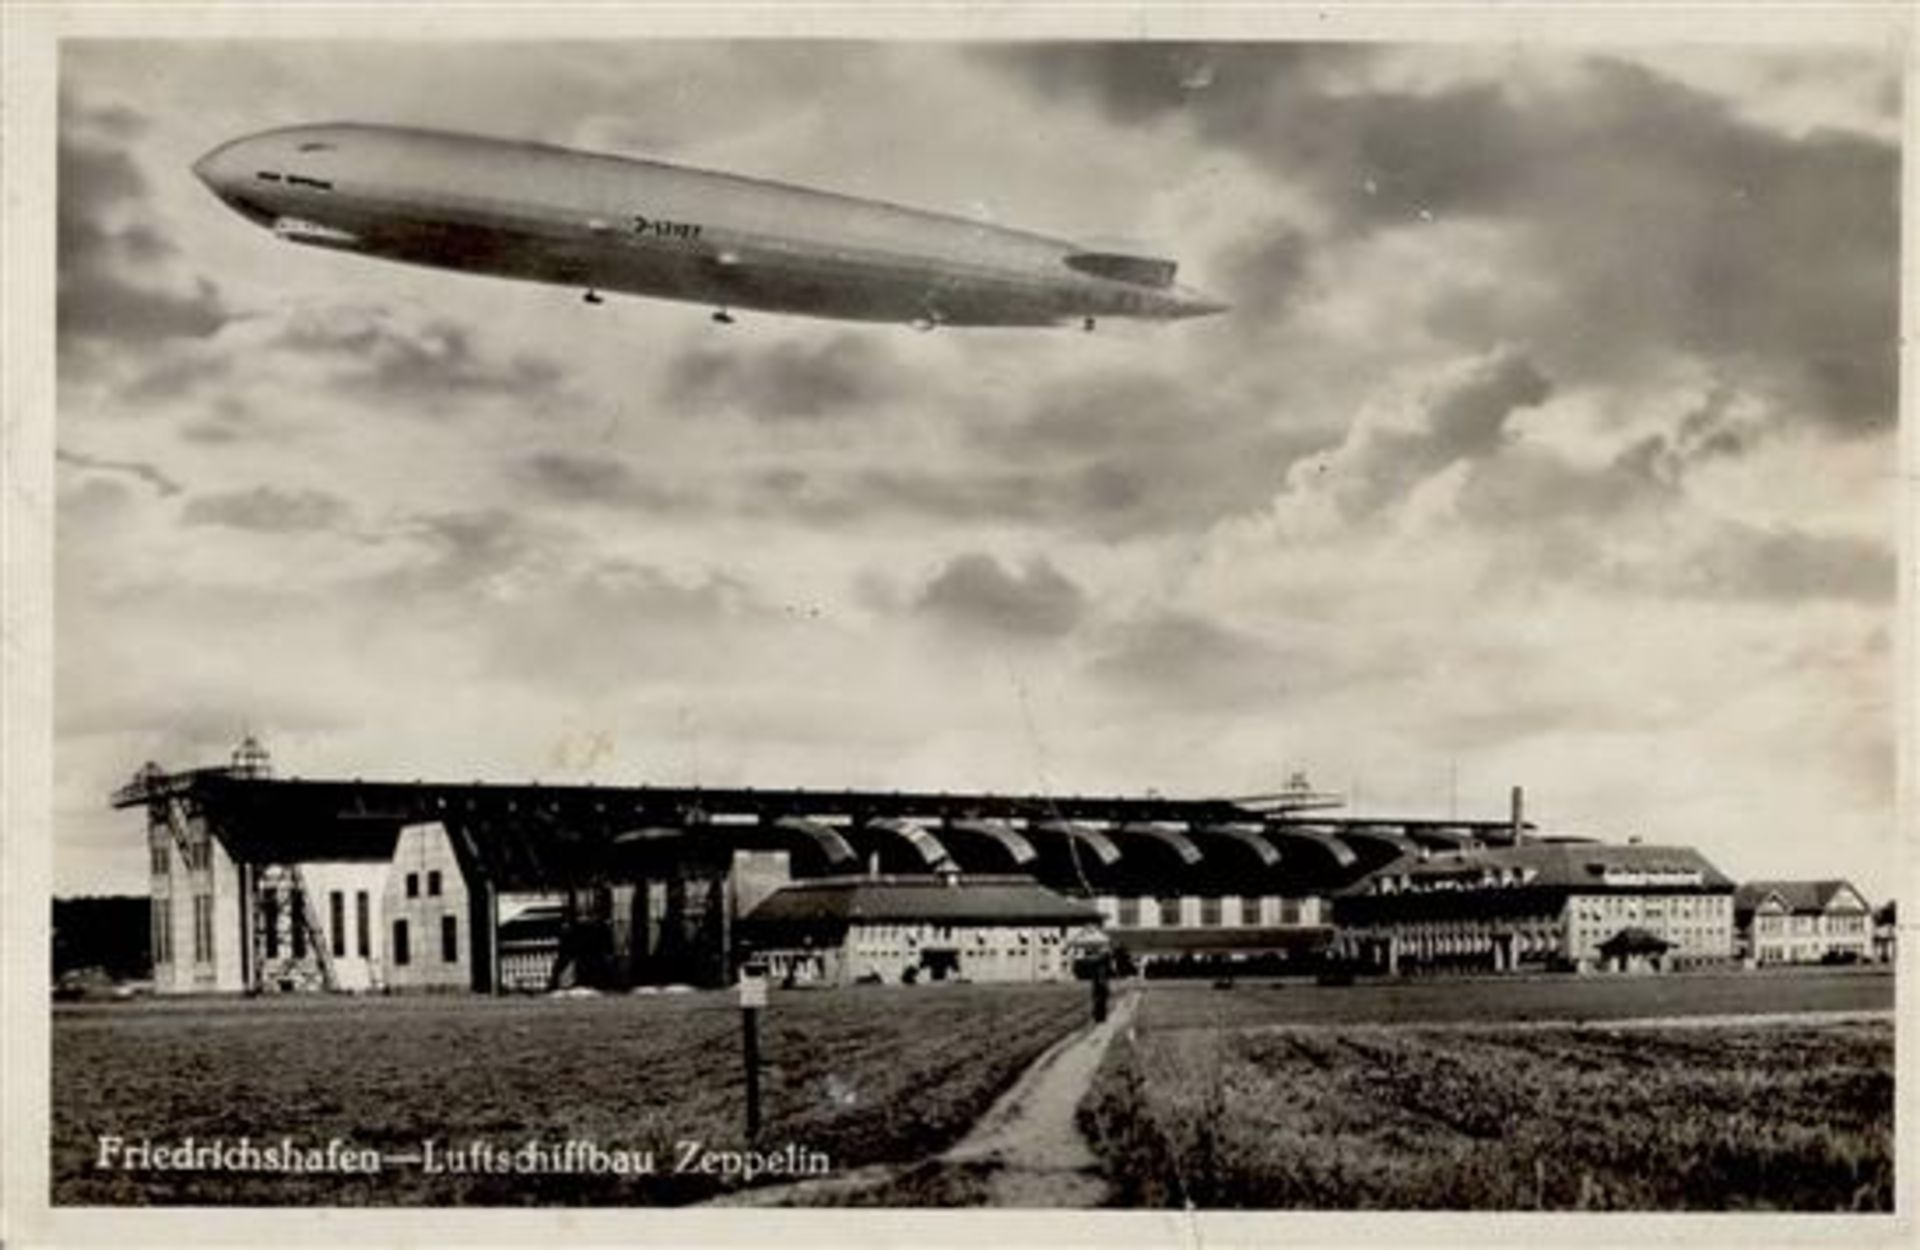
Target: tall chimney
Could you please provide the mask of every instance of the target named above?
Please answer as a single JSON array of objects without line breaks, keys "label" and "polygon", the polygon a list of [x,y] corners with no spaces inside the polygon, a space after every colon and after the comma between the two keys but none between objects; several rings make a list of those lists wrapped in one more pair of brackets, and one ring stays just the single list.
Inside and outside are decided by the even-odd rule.
[{"label": "tall chimney", "polygon": [[1511,837],[1514,845],[1519,845],[1523,839],[1524,816],[1524,790],[1522,786],[1516,785],[1511,788],[1510,797],[1510,809]]}]

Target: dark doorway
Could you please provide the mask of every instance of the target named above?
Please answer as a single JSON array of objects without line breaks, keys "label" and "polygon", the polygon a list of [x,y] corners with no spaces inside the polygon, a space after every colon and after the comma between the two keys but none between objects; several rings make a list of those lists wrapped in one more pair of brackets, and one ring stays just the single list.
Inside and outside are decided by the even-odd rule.
[{"label": "dark doorway", "polygon": [[928,949],[922,951],[920,965],[930,980],[937,981],[947,980],[949,976],[958,977],[959,968],[959,954],[957,950]]}]

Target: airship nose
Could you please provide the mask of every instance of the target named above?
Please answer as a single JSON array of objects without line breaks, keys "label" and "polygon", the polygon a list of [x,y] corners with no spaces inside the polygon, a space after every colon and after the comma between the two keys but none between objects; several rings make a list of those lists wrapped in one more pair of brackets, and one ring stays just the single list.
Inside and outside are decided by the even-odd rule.
[{"label": "airship nose", "polygon": [[192,164],[191,170],[198,179],[217,195],[222,195],[234,184],[236,164],[234,153],[237,142],[228,142],[213,148]]}]

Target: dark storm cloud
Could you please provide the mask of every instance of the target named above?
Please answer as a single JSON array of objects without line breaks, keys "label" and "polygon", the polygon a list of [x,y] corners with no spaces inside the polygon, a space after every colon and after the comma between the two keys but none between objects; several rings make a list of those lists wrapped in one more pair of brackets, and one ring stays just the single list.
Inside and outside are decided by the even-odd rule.
[{"label": "dark storm cloud", "polygon": [[1312,265],[1316,244],[1307,233],[1284,222],[1274,222],[1256,233],[1237,239],[1218,261],[1208,266],[1210,272],[1226,275],[1219,284],[1221,292],[1231,304],[1236,325],[1263,328],[1276,324],[1315,293]]},{"label": "dark storm cloud", "polygon": [[[165,762],[223,761],[252,727],[270,725],[277,734],[290,735],[348,728],[360,723],[361,713],[330,708],[318,699],[256,683],[243,691],[196,686],[190,690],[171,691],[164,685],[132,693],[122,688],[96,700],[62,698],[54,714],[57,732],[76,737],[99,735],[135,736],[145,743],[146,757]],[[137,765],[129,761],[126,774],[130,777]]]},{"label": "dark storm cloud", "polygon": [[[497,508],[424,514],[409,518],[396,536],[411,540],[419,549],[405,565],[370,580],[373,594],[410,611],[467,610],[475,599],[486,599],[486,632],[545,637],[548,644],[570,635],[624,637],[659,625],[704,621],[747,612],[755,602],[745,583],[726,575],[710,574],[695,582],[680,581],[657,569],[619,558],[596,558],[581,534]],[[396,591],[413,597],[409,603],[392,599]]]},{"label": "dark storm cloud", "polygon": [[[1115,122],[1184,124],[1201,142],[1241,154],[1284,182],[1312,190],[1336,225],[1315,243],[1324,249],[1353,245],[1384,230],[1420,229],[1429,221],[1474,219],[1506,227],[1545,293],[1449,290],[1440,296],[1430,326],[1476,348],[1504,339],[1527,344],[1548,368],[1572,381],[1620,374],[1640,356],[1675,350],[1716,361],[1758,389],[1778,391],[1779,417],[1844,432],[1887,428],[1893,420],[1896,371],[1899,152],[1890,142],[1832,130],[1791,137],[1743,120],[1722,101],[1634,65],[1603,58],[1579,59],[1577,81],[1548,90],[1473,83],[1424,92],[1366,88],[1363,54],[1346,47],[1141,45],[1009,50],[991,57],[1047,95],[1090,102]],[[1283,227],[1264,227],[1231,246],[1226,257],[1270,255],[1278,290],[1297,280]],[[1235,293],[1243,304],[1267,287],[1250,281]]]},{"label": "dark storm cloud", "polygon": [[150,121],[137,111],[122,104],[94,105],[78,100],[70,94],[62,94],[60,105],[63,120],[71,125],[74,130],[114,141],[127,141],[136,138],[149,128]]},{"label": "dark storm cloud", "polygon": [[546,451],[525,457],[514,467],[514,474],[544,497],[565,502],[597,504],[651,513],[681,512],[696,507],[700,501],[693,494],[642,480],[624,460],[611,455],[589,455],[560,451]]},{"label": "dark storm cloud", "polygon": [[685,581],[653,567],[617,558],[543,578],[536,592],[488,607],[483,660],[488,673],[543,689],[562,688],[597,698],[630,683],[683,678],[691,670],[725,662],[729,645],[721,633],[739,624],[765,621],[769,611],[742,580],[710,572]]},{"label": "dark storm cloud", "polygon": [[67,537],[85,531],[93,524],[122,514],[131,504],[132,492],[118,480],[101,477],[90,477],[76,485],[60,488],[58,495],[59,524]]},{"label": "dark storm cloud", "polygon": [[1029,475],[1043,514],[1064,527],[1114,538],[1142,533],[1201,528],[1222,518],[1263,507],[1282,482],[1289,464],[1319,441],[1311,432],[1278,429],[1264,406],[1221,388],[1205,388],[1161,374],[1143,372],[1067,379],[1036,395],[1028,411],[1009,427],[983,427],[978,441],[1006,470]]},{"label": "dark storm cloud", "polygon": [[556,535],[508,511],[496,508],[434,513],[410,518],[400,535],[419,544],[425,552],[399,568],[373,579],[375,595],[391,592],[422,595],[469,594],[480,592],[491,580],[523,568],[540,566],[561,542]]},{"label": "dark storm cloud", "polygon": [[213,526],[277,534],[334,529],[345,523],[352,512],[347,502],[337,496],[319,490],[284,490],[262,485],[251,490],[206,494],[190,500],[181,515],[186,525]]},{"label": "dark storm cloud", "polygon": [[891,357],[868,338],[844,332],[815,345],[783,343],[762,351],[696,348],[674,360],[664,382],[664,400],[678,412],[737,409],[756,419],[827,420],[863,411],[897,393],[903,380]]},{"label": "dark storm cloud", "polygon": [[749,510],[828,525],[891,515],[953,521],[1024,523],[1116,541],[1155,532],[1189,531],[1265,506],[1284,479],[1288,465],[1322,441],[1320,434],[1279,426],[1264,402],[1220,388],[1207,388],[1144,371],[1075,376],[1034,389],[1021,412],[1010,420],[967,422],[963,454],[944,461],[816,471],[783,468],[762,474],[754,482]]},{"label": "dark storm cloud", "polygon": [[976,552],[954,557],[923,589],[917,601],[918,611],[947,623],[1014,637],[1055,638],[1071,632],[1087,613],[1085,592],[1044,559],[1029,560],[1020,574],[1008,571],[993,557]]},{"label": "dark storm cloud", "polygon": [[1459,492],[1459,513],[1465,521],[1489,530],[1539,534],[1540,526],[1564,523],[1580,526],[1627,513],[1644,513],[1681,502],[1683,494],[1677,461],[1663,439],[1652,437],[1635,443],[1599,467],[1577,465],[1556,454],[1535,448],[1515,448],[1474,467]]},{"label": "dark storm cloud", "polygon": [[1839,600],[1875,604],[1891,604],[1897,591],[1897,563],[1893,552],[1883,544],[1851,537],[1814,535],[1783,526],[1763,528],[1729,522],[1721,524],[1701,548],[1669,566],[1638,574],[1655,591],[1712,599],[1791,603],[1812,600]]},{"label": "dark storm cloud", "polygon": [[289,322],[274,339],[278,347],[336,364],[335,384],[377,400],[437,409],[444,402],[477,396],[528,399],[558,394],[564,373],[555,361],[526,352],[502,361],[492,360],[476,346],[471,328],[448,318],[435,318],[416,326],[403,323],[382,307],[365,306],[302,313]]},{"label": "dark storm cloud", "polygon": [[1225,707],[1276,699],[1286,693],[1285,659],[1277,648],[1258,638],[1195,615],[1168,610],[1120,628],[1112,644],[1090,665],[1093,675],[1126,693],[1152,699],[1156,704]]},{"label": "dark storm cloud", "polygon": [[56,461],[81,469],[130,476],[148,484],[162,497],[177,495],[183,489],[180,483],[154,465],[143,461],[114,459],[87,455],[61,448],[56,450]]},{"label": "dark storm cloud", "polygon": [[216,285],[203,278],[195,280],[191,294],[148,285],[136,279],[173,255],[173,246],[141,213],[149,195],[146,180],[125,150],[92,143],[63,132],[57,151],[57,326],[60,344],[67,349],[85,342],[144,345],[175,338],[203,338],[216,332],[230,317]]},{"label": "dark storm cloud", "polygon": [[1651,433],[1629,444],[1599,467],[1577,464],[1556,453],[1531,446],[1508,446],[1497,456],[1474,465],[1459,491],[1459,514],[1467,521],[1492,529],[1521,529],[1562,522],[1580,525],[1612,516],[1643,515],[1685,503],[1687,476],[1697,468],[1723,458],[1739,456],[1768,435],[1768,429],[1730,411],[1730,391],[1716,391],[1668,432]]},{"label": "dark storm cloud", "polygon": [[1117,124],[1132,125],[1157,121],[1171,114],[1213,119],[1207,124],[1228,133],[1260,123],[1280,94],[1308,95],[1374,56],[1368,45],[1313,43],[1185,43],[1160,41],[1062,42],[1039,44],[1009,44],[976,48],[971,55],[1018,77],[1039,94],[1056,98],[1077,95],[1092,98]]},{"label": "dark storm cloud", "polygon": [[159,360],[133,377],[120,394],[129,405],[158,404],[179,399],[202,388],[208,383],[229,377],[232,372],[232,361],[227,357],[207,352],[182,352]]},{"label": "dark storm cloud", "polygon": [[1541,404],[1553,391],[1550,383],[1526,356],[1501,353],[1465,366],[1423,398],[1419,423],[1404,429],[1377,423],[1356,426],[1345,445],[1329,458],[1315,465],[1315,473],[1307,480],[1315,490],[1330,492],[1342,515],[1353,521],[1372,516],[1403,498],[1430,477],[1458,461],[1485,459],[1500,449],[1509,418],[1520,409]]}]

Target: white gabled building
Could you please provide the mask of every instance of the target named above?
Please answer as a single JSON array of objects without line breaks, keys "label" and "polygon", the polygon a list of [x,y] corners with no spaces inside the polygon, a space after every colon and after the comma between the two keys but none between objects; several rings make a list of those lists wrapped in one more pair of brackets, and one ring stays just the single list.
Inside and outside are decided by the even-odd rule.
[{"label": "white gabled building", "polygon": [[1378,870],[1336,898],[1337,950],[1348,959],[1375,965],[1389,972],[1550,969],[1666,969],[1728,962],[1734,951],[1733,882],[1690,847],[1543,840],[1514,847],[1481,849],[1404,859]]},{"label": "white gabled building", "polygon": [[768,894],[739,922],[743,939],[776,980],[802,984],[845,985],[867,979],[900,984],[956,979],[980,982],[1025,982],[1071,980],[1077,956],[1102,947],[1099,912],[1090,904],[1066,898],[1021,875],[845,876],[792,882]]},{"label": "white gabled building", "polygon": [[1734,900],[1741,953],[1757,965],[1834,961],[1868,962],[1875,956],[1873,909],[1862,894],[1844,879],[1756,881],[1740,885]]}]

